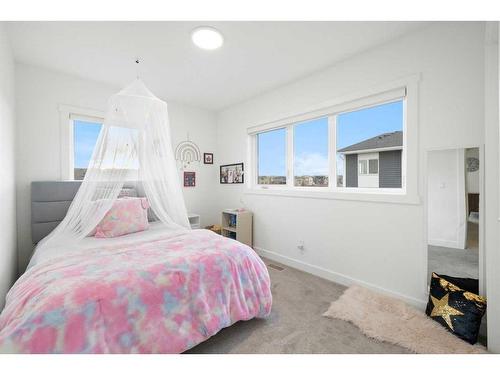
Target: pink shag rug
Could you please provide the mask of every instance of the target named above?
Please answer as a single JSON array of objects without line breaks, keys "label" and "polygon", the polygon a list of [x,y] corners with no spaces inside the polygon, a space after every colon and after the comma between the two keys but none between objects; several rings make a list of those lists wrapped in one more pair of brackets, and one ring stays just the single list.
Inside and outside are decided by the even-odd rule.
[{"label": "pink shag rug", "polygon": [[322,315],[331,318],[336,318],[350,322],[357,326],[366,336],[401,346],[415,353],[428,354],[473,354],[488,353],[482,344],[471,345],[455,336],[439,324],[426,316],[424,312],[419,311],[397,299],[383,295],[356,285],[348,288],[338,300],[332,302],[328,310]]}]

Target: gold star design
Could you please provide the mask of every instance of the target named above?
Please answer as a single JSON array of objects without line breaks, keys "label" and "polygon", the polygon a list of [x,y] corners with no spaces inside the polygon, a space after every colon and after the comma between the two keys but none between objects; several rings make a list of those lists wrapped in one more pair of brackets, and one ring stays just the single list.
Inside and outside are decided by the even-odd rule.
[{"label": "gold star design", "polygon": [[464,315],[463,313],[456,309],[448,305],[449,297],[449,292],[443,298],[439,299],[432,296],[431,297],[434,307],[431,313],[431,316],[440,316],[445,321],[452,331],[454,331],[450,316],[453,315]]}]

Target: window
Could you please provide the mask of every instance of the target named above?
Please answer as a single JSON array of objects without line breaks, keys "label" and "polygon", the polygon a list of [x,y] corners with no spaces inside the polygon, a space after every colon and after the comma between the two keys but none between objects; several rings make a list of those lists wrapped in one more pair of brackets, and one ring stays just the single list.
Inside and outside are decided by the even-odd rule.
[{"label": "window", "polygon": [[[337,186],[349,188],[402,188],[403,128],[404,121],[403,112],[403,99],[348,112],[341,113],[336,116],[337,144]],[[372,176],[369,178],[357,178],[355,168],[358,163],[358,176]]]},{"label": "window", "polygon": [[258,162],[258,184],[265,185],[283,185],[287,183],[286,172],[286,128],[278,129],[257,134]]},{"label": "window", "polygon": [[328,156],[328,118],[324,117],[295,125],[293,130],[294,148],[294,163],[293,167],[294,173],[294,186],[323,187],[328,186],[328,171],[329,167]]},{"label": "window", "polygon": [[374,175],[378,174],[378,159],[365,159],[359,161],[359,166],[358,171],[359,175]]},{"label": "window", "polygon": [[[406,193],[406,139],[407,87],[392,89],[375,95],[371,94],[362,98],[311,112],[311,116],[300,115],[249,129],[249,135],[253,145],[249,180],[252,186],[279,190],[349,192],[369,192],[377,189],[385,193]],[[414,99],[411,108],[416,108]]]},{"label": "window", "polygon": [[369,174],[378,174],[378,159],[370,159],[369,162]]},{"label": "window", "polygon": [[87,169],[102,126],[102,123],[95,120],[80,119],[75,117],[71,121],[71,125],[73,128],[73,178],[76,180],[83,180]]},{"label": "window", "polygon": [[359,162],[359,173],[360,175],[364,175],[368,174],[367,160],[362,160],[360,161]]}]

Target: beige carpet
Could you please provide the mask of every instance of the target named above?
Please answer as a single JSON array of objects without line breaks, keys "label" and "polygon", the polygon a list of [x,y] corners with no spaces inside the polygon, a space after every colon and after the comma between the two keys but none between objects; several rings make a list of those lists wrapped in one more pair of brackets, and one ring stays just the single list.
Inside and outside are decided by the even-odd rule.
[{"label": "beige carpet", "polygon": [[330,304],[330,308],[323,315],[327,317],[340,319],[353,323],[367,336],[378,340],[402,346],[415,353],[438,354],[455,354],[486,353],[484,347],[478,344],[473,346],[454,336],[438,323],[427,317],[424,313],[413,308],[401,301],[372,291],[359,286],[350,286],[340,298]]},{"label": "beige carpet", "polygon": [[370,338],[363,334],[355,325],[342,320],[325,318],[321,314],[328,309],[330,302],[339,298],[346,288],[340,285],[318,277],[269,260],[264,259],[270,273],[272,284],[273,305],[271,315],[265,319],[253,319],[249,321],[241,321],[223,330],[208,340],[191,349],[186,353],[224,354],[222,353],[243,354],[304,354],[337,353],[341,354],[354,353],[360,354],[411,353],[406,348]]}]

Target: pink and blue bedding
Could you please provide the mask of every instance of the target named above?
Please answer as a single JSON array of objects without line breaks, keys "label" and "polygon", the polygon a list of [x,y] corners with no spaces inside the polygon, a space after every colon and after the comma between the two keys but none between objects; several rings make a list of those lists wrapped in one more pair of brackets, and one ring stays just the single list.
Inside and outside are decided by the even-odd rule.
[{"label": "pink and blue bedding", "polygon": [[36,262],[14,285],[7,296],[6,306],[0,317],[0,352],[19,353],[180,353],[207,339],[222,329],[238,321],[267,317],[271,310],[272,301],[269,276],[265,265],[252,249],[238,242],[219,236],[205,229],[172,233],[124,244],[107,244],[74,251]]}]

